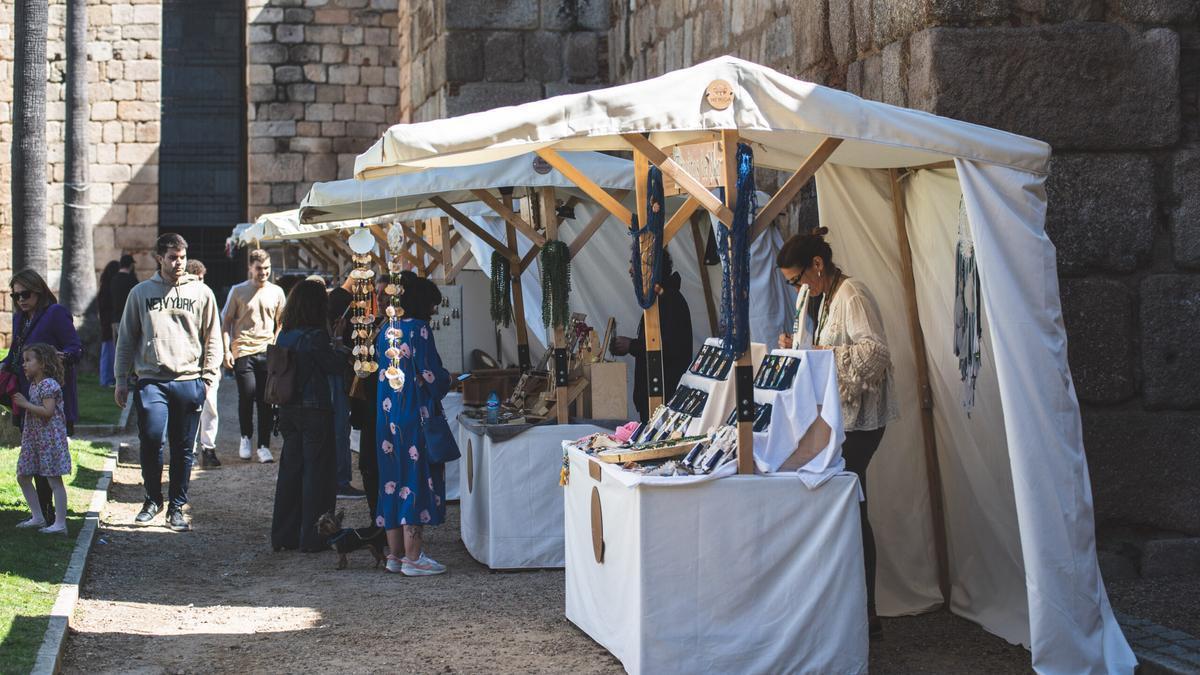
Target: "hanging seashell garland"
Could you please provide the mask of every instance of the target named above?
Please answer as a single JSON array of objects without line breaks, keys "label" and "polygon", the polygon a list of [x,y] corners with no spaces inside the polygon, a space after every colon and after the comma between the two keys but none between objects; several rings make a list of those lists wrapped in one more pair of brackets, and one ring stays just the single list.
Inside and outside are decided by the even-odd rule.
[{"label": "hanging seashell garland", "polygon": [[374,360],[375,350],[370,334],[375,320],[371,299],[375,272],[369,268],[371,257],[368,253],[353,256],[354,267],[349,274],[354,281],[350,320],[352,325],[354,368],[356,375],[364,377],[378,370],[378,365]]},{"label": "hanging seashell garland", "polygon": [[405,383],[405,376],[400,362],[403,333],[399,325],[399,320],[404,313],[400,305],[400,298],[403,292],[400,282],[400,266],[393,257],[388,266],[389,270],[389,276],[384,290],[388,296],[388,303],[384,311],[389,323],[386,333],[388,340],[388,349],[384,352],[389,361],[385,372],[385,377],[393,390],[400,391]]}]

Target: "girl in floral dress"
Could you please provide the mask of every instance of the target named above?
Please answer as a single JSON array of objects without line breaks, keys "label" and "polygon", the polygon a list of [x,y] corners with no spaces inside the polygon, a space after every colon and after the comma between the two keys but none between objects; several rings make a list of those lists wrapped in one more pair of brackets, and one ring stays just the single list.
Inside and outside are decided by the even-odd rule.
[{"label": "girl in floral dress", "polygon": [[[376,434],[379,469],[379,494],[376,524],[386,530],[390,552],[387,563],[387,570],[413,577],[440,574],[447,568],[428,556],[423,547],[423,526],[442,524],[445,516],[444,464],[429,462],[423,426],[449,388],[449,372],[443,367],[427,323],[442,300],[436,285],[407,271],[401,277],[403,318],[397,318],[385,326],[375,344],[379,364],[378,401]],[[387,379],[387,370],[394,365],[403,375],[403,384],[399,391],[394,390]],[[394,349],[395,362],[387,353]]]},{"label": "girl in floral dress", "polygon": [[[20,528],[38,527],[40,532],[50,534],[67,534],[66,519],[67,511],[66,494],[62,476],[70,474],[72,467],[68,444],[63,392],[59,382],[63,375],[63,364],[54,348],[44,343],[26,345],[22,352],[24,372],[30,383],[28,398],[18,393],[13,396],[13,406],[26,412],[22,430],[22,443],[17,465],[17,479],[31,511],[31,517],[16,526]],[[34,480],[35,475],[45,477],[52,487],[55,509],[55,522],[48,526],[38,500]]]}]

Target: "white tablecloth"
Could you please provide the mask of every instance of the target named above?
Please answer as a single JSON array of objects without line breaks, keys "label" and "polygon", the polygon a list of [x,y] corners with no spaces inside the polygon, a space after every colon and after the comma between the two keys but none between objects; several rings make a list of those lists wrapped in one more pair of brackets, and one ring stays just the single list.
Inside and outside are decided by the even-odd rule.
[{"label": "white tablecloth", "polygon": [[561,442],[606,430],[589,424],[531,426],[517,436],[500,441],[460,424],[460,489],[461,537],[470,554],[477,560],[493,569],[541,568],[562,567],[564,562],[562,489],[559,485],[562,457]]},{"label": "white tablecloth", "polygon": [[845,437],[843,428],[834,354],[829,350],[795,350],[775,349],[770,354],[793,357],[801,360],[789,389],[781,391],[755,388],[755,402],[773,404],[772,419],[767,431],[754,434],[754,450],[759,472],[774,473],[795,451],[798,443],[818,418],[823,419],[832,432],[823,448],[808,462],[797,471],[808,487],[815,487],[844,470],[845,464],[841,454],[841,447]]},{"label": "white tablecloth", "polygon": [[[456,439],[460,437],[458,416],[463,410],[462,394],[458,392],[453,392],[448,394],[443,398],[442,403],[449,426]],[[450,500],[456,500],[460,498],[460,480],[459,475],[461,468],[461,460],[445,463],[445,499]],[[460,453],[465,451],[460,444]]]},{"label": "white tablecloth", "polygon": [[[617,468],[604,466],[599,482],[590,476],[587,455],[572,449],[569,485],[565,490],[566,578],[566,617],[620,659],[629,673],[861,673],[867,670],[868,639],[857,479],[848,473],[835,476],[817,489],[806,489],[797,473],[736,477],[678,486],[643,484],[630,488],[613,479]],[[600,496],[604,545],[603,563],[596,563],[592,547],[592,490]]]}]

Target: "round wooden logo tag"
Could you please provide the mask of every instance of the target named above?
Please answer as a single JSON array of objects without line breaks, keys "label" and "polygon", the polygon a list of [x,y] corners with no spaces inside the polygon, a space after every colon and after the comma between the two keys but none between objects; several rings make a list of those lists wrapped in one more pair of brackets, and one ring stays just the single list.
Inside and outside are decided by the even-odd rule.
[{"label": "round wooden logo tag", "polygon": [[724,80],[718,79],[711,82],[707,87],[705,93],[705,97],[710,106],[717,110],[725,110],[732,104],[734,97],[734,91],[732,85]]}]

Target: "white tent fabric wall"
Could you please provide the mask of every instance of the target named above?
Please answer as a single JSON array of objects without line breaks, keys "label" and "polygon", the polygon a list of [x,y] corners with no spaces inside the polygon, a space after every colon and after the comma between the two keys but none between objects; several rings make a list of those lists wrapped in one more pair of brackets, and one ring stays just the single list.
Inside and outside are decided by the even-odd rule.
[{"label": "white tent fabric wall", "polygon": [[1045,233],[1045,177],[1000,166],[955,160],[969,220],[974,231],[984,310],[992,319],[987,337],[992,339],[1000,393],[1004,402],[1005,424],[1026,577],[1034,667],[1055,672],[1132,672],[1136,661],[1112,613],[1095,554],[1093,507],[1077,398],[1068,366],[1066,336],[1063,326],[1054,247]]}]

